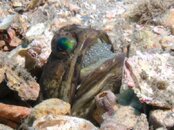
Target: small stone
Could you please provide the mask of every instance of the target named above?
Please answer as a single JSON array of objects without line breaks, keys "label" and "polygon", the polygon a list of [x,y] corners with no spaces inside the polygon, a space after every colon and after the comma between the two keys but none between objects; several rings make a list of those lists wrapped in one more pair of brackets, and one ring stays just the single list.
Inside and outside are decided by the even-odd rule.
[{"label": "small stone", "polygon": [[34,39],[39,36],[43,34],[45,30],[45,26],[44,23],[39,23],[35,25],[34,25],[27,31],[26,36],[28,39]]},{"label": "small stone", "polygon": [[43,116],[45,116],[49,114],[60,115],[65,115],[70,114],[70,104],[63,101],[59,99],[54,98],[52,99],[44,100],[44,101],[37,105],[33,108],[32,115],[33,115],[35,119],[37,119]]},{"label": "small stone", "polygon": [[154,130],[167,130],[167,128],[163,127],[161,127],[156,129]]},{"label": "small stone", "polygon": [[21,7],[22,5],[22,3],[18,1],[15,1],[12,3],[13,7]]},{"label": "small stone", "polygon": [[10,15],[6,16],[4,19],[0,19],[0,30],[5,30],[9,28],[13,21],[16,15]]},{"label": "small stone", "polygon": [[3,49],[3,51],[9,51],[10,49],[9,50],[8,46],[4,46]]},{"label": "small stone", "polygon": [[19,123],[29,115],[31,111],[31,109],[26,107],[12,105],[8,105],[6,104],[0,103],[0,119],[4,119],[12,121]]},{"label": "small stone", "polygon": [[3,124],[0,124],[0,130],[15,130],[10,127]]},{"label": "small stone", "polygon": [[21,39],[17,38],[19,37],[14,37],[10,43],[8,44],[12,47],[16,47],[22,43]]},{"label": "small stone", "polygon": [[167,11],[162,18],[162,23],[164,26],[171,27],[174,25],[174,9],[171,9]]},{"label": "small stone", "polygon": [[59,115],[48,115],[46,116],[45,116],[37,120],[33,123],[33,128],[37,129],[38,130],[100,130],[96,127],[90,122],[84,119],[75,117]]},{"label": "small stone", "polygon": [[106,12],[106,18],[111,19],[112,19],[116,16],[116,12],[114,11],[110,11]]},{"label": "small stone", "polygon": [[80,7],[74,4],[69,3],[69,7],[70,11],[78,12],[80,9]]},{"label": "small stone", "polygon": [[149,126],[146,115],[145,114],[141,114],[137,121],[136,125],[134,126],[134,130],[142,130],[140,129],[145,130],[149,130]]},{"label": "small stone", "polygon": [[[130,129],[134,128],[134,127],[136,124],[140,116],[135,114],[135,110],[132,107],[128,106],[121,106],[117,109],[119,110],[116,110],[114,114],[110,115],[108,114],[110,113],[107,113],[103,114],[103,118],[104,120],[102,124],[101,125],[101,129],[104,130],[117,130],[115,129],[119,128],[118,126],[120,126],[120,130],[121,130],[121,127],[124,130]],[[106,129],[107,128],[109,129]]]},{"label": "small stone", "polygon": [[[109,121],[106,123],[102,123],[101,128],[100,126],[100,130],[128,130],[127,127],[121,124]],[[105,122],[106,122],[106,121],[105,120]]]},{"label": "small stone", "polygon": [[171,51],[174,51],[174,44],[171,48]]},{"label": "small stone", "polygon": [[160,43],[164,51],[165,50],[169,50],[173,47],[171,46],[174,46],[174,37],[170,36],[165,36],[161,38]]},{"label": "small stone", "polygon": [[172,25],[171,30],[171,34],[174,35],[174,25]]},{"label": "small stone", "polygon": [[105,25],[104,30],[105,31],[109,32],[113,30],[114,28],[114,23],[107,23],[109,24]]},{"label": "small stone", "polygon": [[5,41],[1,40],[0,41],[0,49],[3,48],[4,44],[5,46]]},{"label": "small stone", "polygon": [[153,30],[156,34],[164,36],[162,35],[168,35],[168,33],[166,29],[162,26],[155,26],[153,29]]}]

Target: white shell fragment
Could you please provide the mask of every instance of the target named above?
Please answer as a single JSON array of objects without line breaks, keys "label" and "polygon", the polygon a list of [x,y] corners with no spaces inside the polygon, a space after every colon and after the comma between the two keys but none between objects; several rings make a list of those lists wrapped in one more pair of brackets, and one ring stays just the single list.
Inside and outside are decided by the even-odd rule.
[{"label": "white shell fragment", "polygon": [[144,54],[140,53],[135,56],[129,58],[125,61],[124,74],[123,84],[128,86],[132,88],[140,100],[141,102],[145,102],[145,103],[164,108],[170,108],[174,106],[174,57],[169,54]]},{"label": "white shell fragment", "polygon": [[58,116],[52,115],[48,115],[46,116],[45,116],[39,119],[34,122],[33,127],[34,128],[38,130],[98,130],[98,128],[93,125],[93,124],[86,120],[81,118],[66,116],[56,115]]},{"label": "white shell fragment", "polygon": [[9,28],[9,27],[12,23],[16,15],[9,15],[7,16],[3,19],[0,18],[0,30],[5,30]]}]

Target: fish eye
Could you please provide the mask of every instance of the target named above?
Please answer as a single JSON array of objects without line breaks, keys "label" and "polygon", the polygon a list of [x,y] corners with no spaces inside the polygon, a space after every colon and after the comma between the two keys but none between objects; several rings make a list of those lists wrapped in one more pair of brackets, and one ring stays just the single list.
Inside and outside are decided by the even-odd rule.
[{"label": "fish eye", "polygon": [[60,37],[61,38],[57,39],[56,44],[57,50],[60,51],[65,51],[69,52],[73,51],[77,43],[77,42],[74,38]]}]

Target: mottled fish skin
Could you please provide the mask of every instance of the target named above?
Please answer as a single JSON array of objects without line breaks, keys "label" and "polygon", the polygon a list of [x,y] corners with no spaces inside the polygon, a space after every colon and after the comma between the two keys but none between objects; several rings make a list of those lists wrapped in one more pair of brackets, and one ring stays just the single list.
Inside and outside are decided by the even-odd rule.
[{"label": "mottled fish skin", "polygon": [[[51,47],[52,51],[49,57],[48,61],[43,70],[43,72],[40,81],[41,86],[43,93],[43,97],[46,98],[59,98],[72,104],[74,104],[75,94],[77,91],[77,87],[85,81],[84,78],[88,78],[87,76],[83,77],[83,80],[80,79],[80,75],[82,67],[82,60],[86,53],[90,48],[92,46],[96,44],[99,39],[102,43],[110,44],[110,49],[114,54],[112,44],[108,36],[105,32],[97,30],[90,28],[85,28],[78,25],[70,25],[68,26],[63,27],[58,31],[56,32],[53,38],[51,43]],[[88,89],[92,90],[93,88],[92,86],[97,86],[95,85],[100,83],[95,83]],[[111,65],[110,70],[115,70],[111,68],[115,66]],[[100,71],[99,67],[94,71]],[[116,58],[111,57],[110,61]],[[98,82],[103,82],[101,78]],[[111,64],[115,64],[115,62],[111,62]],[[107,73],[106,72],[103,76],[107,75]],[[85,89],[85,90],[90,91],[87,89]],[[110,73],[109,70],[108,73]],[[102,63],[105,64],[107,63]]]}]

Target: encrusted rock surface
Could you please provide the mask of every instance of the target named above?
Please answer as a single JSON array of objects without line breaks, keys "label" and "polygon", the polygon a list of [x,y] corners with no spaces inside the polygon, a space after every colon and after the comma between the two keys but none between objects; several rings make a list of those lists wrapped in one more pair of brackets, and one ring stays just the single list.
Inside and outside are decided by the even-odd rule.
[{"label": "encrusted rock surface", "polygon": [[150,112],[150,116],[149,118],[151,119],[149,119],[151,126],[152,124],[154,128],[165,127],[169,130],[173,130],[174,126],[174,111],[170,110],[154,110]]},{"label": "encrusted rock surface", "polygon": [[125,67],[124,71],[125,75],[123,80],[123,84],[128,84],[126,85],[133,89],[140,101],[151,105],[154,106],[165,108],[172,108],[174,104],[174,91],[173,86],[174,78],[173,80],[174,72],[174,65],[173,63],[174,57],[167,53],[165,54],[148,54],[138,53],[137,55],[129,58],[125,61]]},{"label": "encrusted rock surface", "polygon": [[[11,90],[15,92],[17,92],[18,96],[22,99],[20,100],[35,100],[37,99],[39,95],[40,87],[39,85],[33,77],[23,68],[18,65],[17,64],[16,62],[6,56],[6,53],[0,52],[0,67],[1,65],[0,72],[0,80],[1,86],[0,88],[2,88],[1,92],[3,93],[9,92],[7,91],[4,92],[2,87],[7,87]],[[5,82],[5,84],[2,84],[2,82]]]}]

